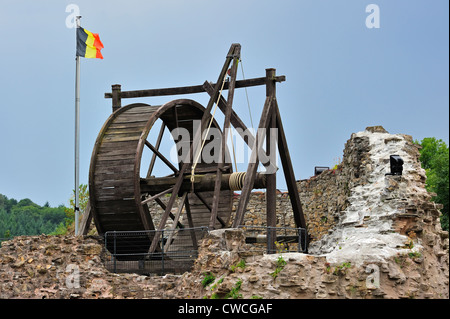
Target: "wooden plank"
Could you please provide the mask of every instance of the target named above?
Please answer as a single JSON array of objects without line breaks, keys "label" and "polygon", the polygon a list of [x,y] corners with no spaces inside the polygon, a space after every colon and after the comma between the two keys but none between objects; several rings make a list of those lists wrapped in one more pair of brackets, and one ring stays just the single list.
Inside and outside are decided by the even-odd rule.
[{"label": "wooden plank", "polygon": [[117,174],[118,178],[120,175],[120,177],[133,176],[126,173],[133,173],[134,171],[134,165],[123,164],[119,164],[115,165],[113,161],[108,165],[104,165],[97,167],[94,176],[98,176],[104,174]]},{"label": "wooden plank", "polygon": [[103,141],[100,146],[98,152],[98,153],[103,152],[107,152],[112,150],[123,151],[127,151],[129,152],[133,150],[137,147],[137,141],[115,141],[117,142],[109,141]]},{"label": "wooden plank", "polygon": [[126,111],[127,114],[137,114],[135,113],[146,115],[150,115],[158,109],[161,105],[154,105],[156,106],[145,104],[131,104],[131,107],[127,110]]},{"label": "wooden plank", "polygon": [[115,155],[109,155],[102,153],[104,154],[99,154],[97,157],[97,165],[102,165],[106,163],[106,162],[115,161],[122,161],[124,164],[126,160],[127,161],[134,160],[135,157],[134,154],[130,153]]},{"label": "wooden plank", "polygon": [[118,147],[114,148],[115,147],[102,148],[97,152],[97,156],[100,157],[100,156],[105,158],[106,157],[111,156],[126,155],[130,155],[135,153],[135,150],[137,146],[133,147],[123,148]]}]

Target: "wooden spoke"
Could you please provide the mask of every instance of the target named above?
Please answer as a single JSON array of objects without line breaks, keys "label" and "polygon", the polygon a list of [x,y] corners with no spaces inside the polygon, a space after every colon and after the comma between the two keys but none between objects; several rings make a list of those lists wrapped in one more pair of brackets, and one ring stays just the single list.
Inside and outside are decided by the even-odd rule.
[{"label": "wooden spoke", "polygon": [[178,169],[163,155],[160,153],[158,149],[154,147],[151,143],[146,140],[145,143],[145,145],[153,151],[156,156],[157,156],[176,174],[178,173]]},{"label": "wooden spoke", "polygon": [[169,236],[167,242],[167,243],[164,247],[164,252],[170,251],[169,250],[170,246],[172,242],[172,239],[174,235],[178,222],[184,207],[186,198],[188,193],[187,192],[182,195],[182,196],[175,216],[173,225],[170,230]]},{"label": "wooden spoke", "polygon": [[[162,122],[160,130],[156,143],[155,147],[159,152],[159,149],[161,142],[165,129],[166,126],[164,122]],[[152,157],[147,174],[147,178],[149,178],[150,177],[154,167],[156,159],[156,153],[153,153]]]},{"label": "wooden spoke", "polygon": [[171,193],[173,191],[174,187],[172,187],[168,189],[155,195],[148,198],[142,201],[141,202],[142,205],[146,204],[151,201],[157,199],[162,196],[166,194]]}]

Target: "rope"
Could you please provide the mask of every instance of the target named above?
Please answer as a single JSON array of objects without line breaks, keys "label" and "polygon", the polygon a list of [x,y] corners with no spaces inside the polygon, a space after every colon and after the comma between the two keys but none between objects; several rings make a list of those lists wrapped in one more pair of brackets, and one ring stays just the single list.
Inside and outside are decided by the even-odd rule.
[{"label": "rope", "polygon": [[[250,105],[249,100],[247,89],[247,87],[244,87],[245,91],[247,102],[249,112],[250,120],[252,127],[253,129],[254,127],[252,117]],[[243,66],[242,60],[240,61],[241,63],[241,69],[243,78],[245,81],[245,76]]]},{"label": "rope", "polygon": [[232,191],[242,190],[243,185],[246,174],[246,172],[235,172],[230,175],[229,182],[229,186]]}]

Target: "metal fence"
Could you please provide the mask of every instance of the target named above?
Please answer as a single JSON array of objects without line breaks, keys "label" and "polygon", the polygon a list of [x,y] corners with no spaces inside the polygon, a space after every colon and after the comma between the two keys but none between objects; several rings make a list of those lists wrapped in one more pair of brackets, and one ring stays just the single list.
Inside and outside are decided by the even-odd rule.
[{"label": "metal fence", "polygon": [[[198,253],[197,243],[208,231],[208,227],[197,227],[195,228],[184,228],[172,230],[153,231],[114,231],[105,233],[105,244],[108,259],[105,264],[106,268],[110,271],[115,272],[130,272],[148,275],[155,274],[160,275],[168,273],[182,273],[191,269]],[[156,249],[152,252],[149,251],[152,242],[156,235],[158,242]]]},{"label": "metal fence", "polygon": [[[104,238],[107,259],[105,265],[108,270],[115,273],[128,272],[150,275],[163,275],[168,273],[179,274],[190,271],[198,254],[198,243],[208,232],[208,227],[197,227],[195,228],[184,228],[172,230],[153,231],[114,231],[105,233]],[[266,253],[271,254],[285,252],[306,252],[307,238],[307,233],[305,229],[301,228],[254,226],[239,226],[244,232],[246,239],[246,246],[241,248],[248,254],[261,254]],[[150,253],[151,244],[156,235],[158,246]]]},{"label": "metal fence", "polygon": [[247,249],[251,251],[260,251],[269,254],[284,252],[300,252],[305,253],[307,250],[307,231],[303,228],[257,226],[238,226],[243,229],[245,234],[246,239]]}]

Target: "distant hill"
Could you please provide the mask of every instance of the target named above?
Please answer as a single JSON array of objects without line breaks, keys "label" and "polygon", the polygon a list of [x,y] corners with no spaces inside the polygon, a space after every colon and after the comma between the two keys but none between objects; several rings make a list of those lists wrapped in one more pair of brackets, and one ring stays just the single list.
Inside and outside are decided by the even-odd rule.
[{"label": "distant hill", "polygon": [[27,198],[19,201],[13,198],[9,199],[7,196],[0,194],[0,238],[2,239],[22,235],[32,235],[49,234],[55,231],[60,224],[65,222],[66,215],[64,206],[55,207],[50,207],[48,202],[43,206],[38,205]]}]

